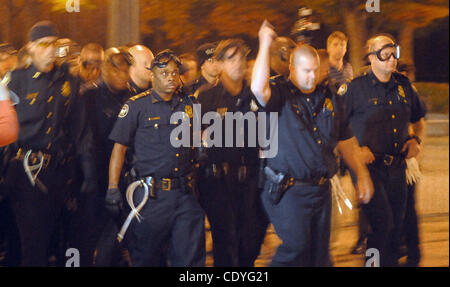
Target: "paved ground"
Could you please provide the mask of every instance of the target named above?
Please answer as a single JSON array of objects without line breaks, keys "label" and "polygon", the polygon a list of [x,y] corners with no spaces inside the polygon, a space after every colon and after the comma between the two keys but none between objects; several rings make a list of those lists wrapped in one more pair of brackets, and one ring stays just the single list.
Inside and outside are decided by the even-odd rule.
[{"label": "paved ground", "polygon": [[[430,137],[425,140],[424,156],[420,161],[422,171],[425,178],[418,188],[417,193],[417,208],[420,218],[420,232],[422,259],[420,266],[434,267],[437,266],[449,266],[449,136],[443,137]],[[350,249],[357,239],[356,212],[346,209],[343,214],[338,217],[338,227],[336,231],[337,238],[334,247],[331,251],[336,266],[341,267],[346,267],[351,266],[356,267],[364,265],[363,256],[350,254]],[[277,247],[281,242],[274,232],[272,227],[269,227],[260,255],[255,264],[257,266],[267,266],[275,252]],[[213,266],[212,251],[212,244],[210,234],[211,233],[207,232],[207,266]],[[345,189],[352,189],[348,178],[344,178],[342,182]]]}]

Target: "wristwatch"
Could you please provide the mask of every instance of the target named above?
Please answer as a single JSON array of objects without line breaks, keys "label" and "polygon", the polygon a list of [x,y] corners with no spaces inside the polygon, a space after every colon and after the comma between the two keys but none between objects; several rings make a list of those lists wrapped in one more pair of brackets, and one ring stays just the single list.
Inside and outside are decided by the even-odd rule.
[{"label": "wristwatch", "polygon": [[413,135],[409,137],[411,138],[409,139],[415,139],[419,145],[420,145],[422,141],[421,141],[420,137],[416,136],[417,135]]}]

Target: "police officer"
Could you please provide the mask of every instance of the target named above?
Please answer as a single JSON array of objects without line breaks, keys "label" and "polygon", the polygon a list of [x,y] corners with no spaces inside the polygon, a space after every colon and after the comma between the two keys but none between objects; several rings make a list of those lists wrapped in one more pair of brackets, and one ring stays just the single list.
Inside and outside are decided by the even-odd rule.
[{"label": "police officer", "polygon": [[151,87],[151,73],[149,69],[154,56],[151,50],[145,46],[141,45],[135,45],[129,49],[129,52],[133,58],[133,63],[130,69],[130,74],[129,89],[132,96],[139,94],[145,91]]},{"label": "police officer", "polygon": [[337,166],[333,150],[337,146],[347,163],[358,174],[358,183],[359,199],[365,202],[369,202],[373,188],[367,170],[358,157],[358,145],[341,110],[335,95],[330,94],[329,90],[316,84],[319,67],[319,58],[316,50],[308,45],[303,45],[295,49],[291,56],[289,81],[284,81],[282,76],[269,81],[270,46],[277,34],[266,20],[260,28],[259,35],[260,46],[253,72],[252,83],[252,91],[267,111],[278,112],[278,153],[272,158],[267,159],[265,190],[262,195],[264,206],[275,229],[282,242],[272,260],[271,266],[325,266],[329,264],[328,250],[330,230],[331,197],[329,178],[337,172]]},{"label": "police officer", "polygon": [[87,89],[95,87],[98,83],[101,73],[101,65],[104,59],[104,51],[102,47],[98,44],[94,43],[87,43],[81,50],[80,55],[78,59],[79,75],[81,81],[80,88],[80,94],[84,94]]},{"label": "police officer", "polygon": [[[352,127],[361,146],[363,160],[367,163],[375,188],[374,197],[370,203],[363,205],[363,210],[369,221],[372,231],[367,244],[368,248],[377,248],[380,253],[380,266],[388,266],[397,265],[398,250],[402,225],[405,213],[407,186],[405,178],[405,158],[417,157],[421,150],[421,139],[423,135],[425,110],[417,94],[413,90],[408,79],[395,71],[399,54],[399,46],[389,37],[381,35],[371,38],[368,42],[368,58],[371,64],[368,72],[354,79],[349,86],[345,97],[346,107]],[[407,131],[411,124],[413,131],[411,135]]]},{"label": "police officer", "polygon": [[[57,38],[53,24],[47,21],[36,23],[31,29],[27,48],[32,60],[32,64],[26,68],[13,71],[8,87],[18,95],[20,100],[16,107],[20,128],[18,140],[12,148],[12,159],[9,163],[6,176],[6,180],[11,192],[11,200],[20,233],[22,253],[22,264],[26,266],[45,266],[47,262],[47,251],[51,234],[61,213],[68,186],[72,182],[74,159],[76,155],[83,157],[89,153],[89,135],[83,103],[77,95],[78,87],[69,73],[67,65],[55,66],[55,55],[56,51],[55,42]],[[85,174],[86,186],[93,182],[89,174]]]},{"label": "police officer", "polygon": [[[258,160],[258,147],[250,147],[247,140],[242,147],[225,147],[225,136],[222,136],[221,147],[209,146],[205,147],[206,157],[202,162],[203,174],[199,182],[201,203],[207,214],[211,227],[213,243],[214,266],[253,266],[258,255],[263,241],[267,225],[267,221],[262,208],[257,188]],[[249,50],[243,41],[239,39],[229,39],[220,42],[214,56],[221,66],[221,72],[219,84],[209,90],[200,93],[198,97],[203,113],[216,112],[222,119],[222,131],[225,131],[225,113],[244,113],[257,111],[258,107],[248,84],[245,80],[246,58]],[[208,139],[209,135],[204,131],[203,139]],[[249,127],[245,126],[247,136]],[[232,135],[236,135],[235,127]]]},{"label": "police officer", "polygon": [[96,263],[100,265],[109,265],[112,259],[109,259],[111,254],[109,242],[98,242],[102,232],[117,233],[118,228],[114,222],[110,221],[110,217],[104,208],[104,198],[108,183],[108,173],[109,159],[114,143],[108,138],[123,104],[129,99],[128,83],[129,79],[129,69],[132,63],[131,55],[124,51],[117,48],[108,48],[104,54],[104,59],[101,63],[101,76],[100,81],[80,95],[86,103],[86,108],[89,120],[89,124],[93,133],[93,145],[96,156],[84,165],[90,167],[91,173],[95,175],[98,184],[94,190],[85,190],[82,186],[82,191],[78,197],[77,210],[73,217],[73,229],[70,237],[72,244],[80,250],[81,258],[80,266],[89,266],[93,264],[93,256],[97,241],[99,245]]},{"label": "police officer", "polygon": [[270,51],[270,58],[271,76],[283,75],[287,79],[289,75],[289,61],[291,52],[295,49],[296,45],[294,41],[287,37],[277,37],[274,42],[271,46]]},{"label": "police officer", "polygon": [[[160,262],[160,254],[165,243],[169,243],[169,261],[171,266],[203,266],[205,258],[204,225],[204,213],[194,195],[194,179],[192,174],[194,166],[194,148],[183,146],[175,147],[179,140],[186,140],[184,136],[171,139],[173,131],[180,123],[171,119],[173,113],[183,112],[183,124],[193,121],[193,103],[188,96],[179,91],[181,85],[179,70],[181,63],[177,56],[170,50],[165,50],[156,55],[151,66],[152,89],[131,98],[122,108],[110,137],[115,143],[111,158],[109,177],[109,185],[106,198],[106,206],[113,212],[117,212],[123,204],[118,184],[127,147],[133,144],[136,158],[135,168],[139,179],[143,180],[150,188],[150,197],[141,211],[142,219],[138,222],[134,220],[129,230],[135,238],[130,253],[134,266],[158,266]],[[144,188],[140,187],[135,191],[134,198],[135,206],[143,200]]]},{"label": "police officer", "polygon": [[[192,94],[196,99],[199,93],[212,87],[217,84],[218,78],[220,71],[220,67],[214,57],[214,53],[217,45],[212,43],[206,43],[198,47],[196,52],[197,56],[197,61],[200,68],[200,75],[193,83],[189,88],[188,92]],[[200,86],[202,88],[199,90]]]}]

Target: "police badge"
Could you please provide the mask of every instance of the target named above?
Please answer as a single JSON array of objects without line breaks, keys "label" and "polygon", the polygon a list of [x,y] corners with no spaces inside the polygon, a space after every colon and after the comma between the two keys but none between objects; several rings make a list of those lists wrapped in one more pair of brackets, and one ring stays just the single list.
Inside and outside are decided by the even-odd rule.
[{"label": "police badge", "polygon": [[127,115],[129,110],[129,107],[126,103],[122,108],[118,116],[119,118],[123,118]]},{"label": "police badge", "polygon": [[186,105],[185,108],[185,113],[190,117],[188,118],[193,118],[193,113],[192,106]]}]

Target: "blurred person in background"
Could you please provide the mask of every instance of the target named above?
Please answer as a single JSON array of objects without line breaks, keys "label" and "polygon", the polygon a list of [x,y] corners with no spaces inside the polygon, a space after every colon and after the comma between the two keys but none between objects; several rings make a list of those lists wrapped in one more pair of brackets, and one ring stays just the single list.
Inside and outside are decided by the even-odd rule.
[{"label": "blurred person in background", "polygon": [[150,65],[154,58],[152,51],[147,47],[143,45],[135,45],[130,48],[129,52],[133,58],[133,63],[130,69],[130,76],[129,85],[130,95],[133,96],[141,93],[151,88],[151,76]]},{"label": "blurred person in background", "polygon": [[181,74],[181,79],[184,86],[188,86],[192,84],[198,76],[199,73],[197,60],[195,55],[190,53],[186,53],[179,56],[180,59],[182,64],[180,72]]},{"label": "blurred person in background", "polygon": [[128,82],[130,78],[129,71],[132,64],[132,57],[128,52],[117,48],[110,48],[105,51],[103,60],[100,65],[101,71],[101,77],[97,84],[80,95],[87,104],[88,123],[93,133],[93,145],[96,156],[79,165],[87,165],[96,178],[95,187],[91,190],[82,191],[79,200],[77,213],[74,217],[74,233],[71,237],[74,247],[79,248],[81,254],[85,254],[81,258],[81,266],[91,266],[94,261],[94,251],[97,245],[97,253],[96,264],[102,266],[110,266],[112,259],[112,248],[111,241],[102,238],[109,236],[115,236],[117,232],[116,222],[110,220],[110,217],[104,208],[103,203],[108,182],[108,172],[109,160],[114,143],[108,137],[116,121],[118,115],[123,105],[129,98]]}]

